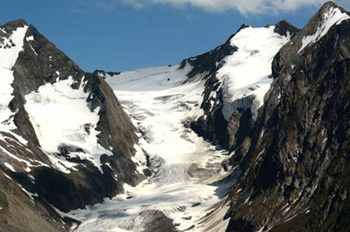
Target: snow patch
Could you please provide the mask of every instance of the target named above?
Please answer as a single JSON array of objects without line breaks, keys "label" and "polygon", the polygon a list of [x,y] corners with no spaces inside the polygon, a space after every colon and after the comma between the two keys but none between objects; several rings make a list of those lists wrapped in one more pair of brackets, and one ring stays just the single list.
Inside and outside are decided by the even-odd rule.
[{"label": "snow patch", "polygon": [[79,152],[69,152],[69,157],[77,157],[83,160],[90,160],[102,173],[100,158],[103,154],[111,156],[112,152],[102,147],[97,140],[98,131],[96,130],[96,126],[99,120],[98,108],[93,111],[90,110],[86,101],[88,94],[84,92],[82,83],[79,89],[72,89],[71,87],[75,82],[71,76],[66,80],[59,81],[53,84],[46,84],[40,87],[37,92],[33,92],[25,96],[26,101],[25,108],[29,115],[30,119],[42,148],[56,168],[64,172],[69,172],[76,164],[68,161],[64,158],[57,155],[60,151],[60,147],[64,146],[67,147],[79,148]]},{"label": "snow patch", "polygon": [[285,222],[287,222],[291,220],[297,216],[299,215],[296,215],[298,214],[294,215],[286,220]]},{"label": "snow patch", "polygon": [[[28,161],[20,158],[14,155],[8,151],[4,148],[0,146],[0,150],[6,154],[13,159],[18,161],[19,162],[23,163],[27,166],[26,169],[28,173],[31,169],[29,168],[34,167],[42,166],[46,166],[48,165],[41,163],[43,162],[35,161],[39,164],[35,165]],[[0,138],[1,140],[1,136]]]},{"label": "snow patch", "polygon": [[[12,85],[14,78],[12,69],[15,64],[18,57],[19,52],[23,50],[24,38],[28,28],[28,25],[23,27],[19,27],[15,30],[12,33],[8,38],[2,37],[3,41],[0,45],[0,101],[0,131],[2,131],[13,134],[15,134],[10,131],[16,129],[12,118],[14,114],[8,108],[8,103],[12,100],[13,96],[13,89]],[[7,32],[3,29],[1,30],[7,34]]]},{"label": "snow patch", "polygon": [[16,172],[16,171],[13,166],[6,162],[4,164],[10,171],[15,172]]},{"label": "snow patch", "polygon": [[136,144],[134,144],[134,148],[136,151],[135,155],[136,156],[132,157],[132,161],[136,163],[137,167],[137,171],[139,174],[143,174],[143,171],[146,167],[147,169],[147,162],[146,155],[140,146]]},{"label": "snow patch", "polygon": [[346,13],[341,12],[340,8],[336,8],[332,7],[328,12],[324,13],[323,18],[323,22],[319,25],[317,30],[315,34],[304,37],[302,41],[302,45],[298,52],[299,53],[300,52],[309,45],[315,43],[321,39],[322,37],[326,35],[332,26],[341,24],[343,21],[348,20],[350,19],[350,16]]},{"label": "snow patch", "polygon": [[[20,27],[13,31],[9,38],[3,37],[3,41],[0,45],[1,45],[0,52],[0,87],[1,85],[0,92],[0,113],[5,107],[6,109],[8,104],[12,98],[13,89],[11,85],[14,79],[13,75],[13,71],[12,69],[17,59],[19,52],[23,50],[24,39],[28,26]],[[6,48],[7,44],[10,48]]]},{"label": "snow patch", "polygon": [[4,176],[9,179],[12,180],[12,178],[6,174],[4,172],[3,174]]},{"label": "snow patch", "polygon": [[29,42],[29,45],[31,49],[34,53],[37,57],[38,56],[37,52],[35,50]]},{"label": "snow patch", "polygon": [[282,213],[283,216],[288,212],[290,211],[291,207],[292,206],[287,206],[289,207],[286,207]]},{"label": "snow patch", "polygon": [[28,36],[27,38],[26,36],[26,41],[29,42],[34,40],[34,36]]},{"label": "snow patch", "polygon": [[18,186],[20,186],[22,191],[29,197],[30,197],[30,198],[32,201],[34,205],[34,197],[38,197],[38,194],[36,193],[32,193],[28,191],[23,187],[20,185]]}]

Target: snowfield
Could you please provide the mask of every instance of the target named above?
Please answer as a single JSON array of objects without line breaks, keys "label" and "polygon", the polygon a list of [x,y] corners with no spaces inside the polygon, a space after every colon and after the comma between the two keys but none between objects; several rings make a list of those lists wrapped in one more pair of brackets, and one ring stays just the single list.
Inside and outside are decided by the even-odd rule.
[{"label": "snowfield", "polygon": [[[224,96],[224,106],[222,112],[227,122],[237,108],[247,108],[251,107],[251,103],[242,99],[248,96],[253,96],[256,109],[262,106],[264,102],[264,97],[267,91],[269,90],[273,80],[272,76],[271,64],[274,57],[281,47],[290,40],[290,36],[282,36],[275,32],[275,26],[270,26],[266,28],[258,28],[248,27],[243,29],[232,38],[230,42],[232,46],[238,47],[238,51],[225,59],[225,64],[218,72],[217,76],[223,84],[223,88],[226,89]],[[243,101],[237,102],[240,98]]]},{"label": "snowfield", "polygon": [[[221,183],[218,181],[231,174],[221,170],[221,163],[227,156],[227,152],[209,144],[185,126],[186,119],[199,117],[203,112],[198,108],[201,102],[204,86],[201,80],[183,84],[186,79],[186,75],[191,69],[190,65],[181,71],[178,66],[138,70],[115,76],[107,76],[106,80],[112,87],[125,109],[131,116],[135,125],[139,130],[140,140],[137,151],[149,155],[153,176],[136,187],[124,185],[126,193],[112,199],[108,199],[102,204],[86,209],[76,210],[64,215],[71,217],[83,222],[76,231],[141,231],[149,228],[150,224],[154,223],[156,212],[162,212],[166,217],[170,218],[180,231],[190,229],[187,231],[219,231],[218,227],[223,229],[228,222],[222,219],[228,208],[224,203],[226,194],[235,182],[236,175]],[[206,217],[212,217],[211,221],[215,224],[198,223]]]},{"label": "snowfield", "polygon": [[76,163],[67,161],[64,157],[54,155],[59,152],[59,147],[63,145],[77,147],[83,149],[83,152],[73,152],[69,153],[69,157],[78,157],[82,160],[88,160],[92,163],[102,172],[100,158],[102,154],[112,155],[111,151],[105,149],[97,143],[97,139],[98,131],[96,131],[96,127],[99,120],[98,108],[92,112],[88,106],[86,100],[89,94],[84,92],[84,81],[78,89],[72,89],[71,86],[74,82],[73,78],[69,77],[68,79],[59,81],[57,77],[57,83],[49,84],[49,83],[39,87],[38,91],[30,93],[26,97],[26,102],[25,107],[40,143],[42,150],[47,154],[55,168],[66,173],[70,173],[77,164]]}]

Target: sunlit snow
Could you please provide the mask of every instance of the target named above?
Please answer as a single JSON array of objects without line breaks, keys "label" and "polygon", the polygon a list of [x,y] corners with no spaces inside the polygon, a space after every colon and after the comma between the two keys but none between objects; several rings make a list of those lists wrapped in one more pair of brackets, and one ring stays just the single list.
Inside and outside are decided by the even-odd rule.
[{"label": "sunlit snow", "polygon": [[298,53],[308,46],[310,44],[316,43],[318,41],[324,36],[325,36],[330,29],[333,25],[338,25],[344,21],[345,20],[349,20],[350,16],[346,13],[341,12],[339,8],[335,8],[334,7],[330,8],[329,12],[324,13],[323,18],[323,22],[319,26],[315,34],[304,37],[302,41],[302,45],[298,52]]},{"label": "sunlit snow", "polygon": [[88,160],[101,170],[100,156],[104,154],[112,155],[111,151],[105,149],[98,144],[96,126],[99,119],[98,113],[99,109],[92,111],[89,108],[86,101],[89,93],[85,93],[82,85],[77,89],[72,89],[71,86],[75,81],[70,77],[66,80],[62,80],[52,84],[49,83],[39,87],[38,91],[30,93],[25,97],[26,101],[25,108],[29,115],[30,119],[40,143],[41,148],[47,153],[52,163],[60,170],[67,173],[71,170],[75,170],[76,163],[70,162],[61,157],[53,155],[59,152],[59,147],[63,145],[73,146],[83,149],[83,152],[73,152],[69,153],[69,157],[78,157],[83,160]]},{"label": "sunlit snow", "polygon": [[10,171],[15,172],[16,172],[16,171],[13,166],[6,162],[4,164]]},{"label": "sunlit snow", "polygon": [[[3,42],[0,42],[0,99],[0,131],[4,131],[10,133],[14,136],[19,139],[20,142],[27,143],[21,137],[14,134],[11,130],[17,129],[16,128],[11,118],[14,114],[9,110],[8,106],[13,97],[12,93],[13,89],[12,85],[14,78],[12,69],[16,62],[19,52],[23,50],[24,39],[28,28],[28,26],[23,25],[23,27],[19,27],[10,34],[9,38],[3,37]],[[8,33],[4,30],[1,30],[5,33]]]},{"label": "sunlit snow", "polygon": [[[184,119],[189,118],[195,118],[202,113],[198,105],[202,100],[204,85],[202,81],[195,81],[184,84],[187,74],[191,69],[190,65],[181,71],[178,66],[169,67],[153,68],[124,73],[116,76],[107,76],[107,81],[112,87],[128,113],[133,117],[133,121],[143,135],[137,147],[139,157],[144,152],[149,155],[153,176],[136,187],[124,186],[126,193],[119,195],[111,200],[107,199],[104,204],[96,205],[91,208],[73,211],[66,215],[84,222],[79,226],[78,231],[141,231],[152,218],[154,210],[160,211],[173,220],[179,230],[184,230],[191,227],[190,231],[216,231],[218,226],[224,228],[228,222],[222,219],[228,207],[223,203],[226,194],[234,183],[236,176],[221,184],[217,181],[230,174],[221,170],[221,162],[227,157],[227,153],[209,144],[184,125]],[[206,223],[199,224],[198,222],[205,219],[206,214],[214,224]],[[215,214],[210,207],[217,204]],[[213,214],[207,215],[210,211]]]},{"label": "sunlit snow", "polygon": [[[217,77],[222,81],[224,90],[225,88],[223,99],[224,105],[222,112],[226,120],[228,121],[234,111],[238,108],[249,108],[251,105],[247,99],[242,99],[248,96],[255,96],[255,107],[258,108],[264,103],[264,96],[269,89],[273,80],[271,76],[272,72],[271,68],[272,60],[281,47],[289,41],[290,37],[288,36],[282,36],[274,32],[276,26],[270,26],[266,28],[256,28],[250,27],[240,30],[230,41],[232,46],[238,47],[238,51],[225,59],[225,64],[218,72]],[[235,101],[241,99],[241,102]]]},{"label": "sunlit snow", "polygon": [[6,108],[13,96],[12,95],[13,89],[11,85],[14,79],[13,75],[13,71],[12,69],[17,59],[19,53],[23,48],[24,39],[28,26],[22,26],[24,27],[19,27],[14,31],[12,33],[9,38],[3,37],[3,41],[0,44],[1,45],[0,52],[0,87],[1,85],[0,92],[0,109],[1,111]]}]

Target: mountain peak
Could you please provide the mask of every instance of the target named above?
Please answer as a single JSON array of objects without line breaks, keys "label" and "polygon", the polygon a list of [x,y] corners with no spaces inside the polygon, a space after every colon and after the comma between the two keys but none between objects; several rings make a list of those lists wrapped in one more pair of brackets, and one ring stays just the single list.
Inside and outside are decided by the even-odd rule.
[{"label": "mountain peak", "polygon": [[342,22],[350,19],[350,16],[348,12],[336,4],[332,2],[326,2],[320,9],[311,19],[306,25],[300,35],[302,39],[302,44],[298,52],[302,51],[305,48],[309,45],[315,43],[328,33],[328,32],[333,26],[341,24]]},{"label": "mountain peak", "polygon": [[251,26],[245,23],[243,23],[239,28],[237,31],[237,33],[243,29],[250,27]]},{"label": "mountain peak", "polygon": [[14,20],[7,23],[3,25],[0,25],[0,27],[13,28],[21,27],[26,26],[28,26],[28,23],[23,19],[16,19],[18,20]]},{"label": "mountain peak", "polygon": [[299,32],[300,30],[292,25],[292,24],[285,20],[282,20],[275,25],[276,27],[274,31],[277,33],[281,35],[286,36],[288,35],[288,33],[292,35]]},{"label": "mountain peak", "polygon": [[339,8],[343,10],[345,9],[343,9],[334,2],[333,1],[329,1],[325,3],[324,3],[320,9],[319,12],[326,12],[331,8]]},{"label": "mountain peak", "polygon": [[322,23],[326,21],[327,19],[336,17],[342,14],[348,14],[348,12],[343,8],[339,6],[335,3],[331,1],[329,1],[322,5],[322,6],[320,9],[310,21],[308,24],[319,21],[321,21],[318,23]]}]

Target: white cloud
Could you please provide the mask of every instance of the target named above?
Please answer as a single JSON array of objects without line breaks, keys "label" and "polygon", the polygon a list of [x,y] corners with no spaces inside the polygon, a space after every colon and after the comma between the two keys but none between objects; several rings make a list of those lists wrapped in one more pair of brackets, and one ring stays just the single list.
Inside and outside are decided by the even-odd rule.
[{"label": "white cloud", "polygon": [[144,1],[142,0],[120,0],[122,3],[133,6],[138,9],[139,9],[143,8],[144,4]]},{"label": "white cloud", "polygon": [[[328,0],[65,0],[71,2],[76,10],[82,11],[91,10],[96,10],[110,11],[116,8],[120,4],[130,5],[138,9],[149,6],[158,4],[164,4],[176,7],[187,7],[189,6],[209,12],[220,12],[234,10],[244,15],[257,14],[275,14],[281,12],[288,12],[297,10],[304,7],[319,7]],[[347,9],[350,9],[350,0],[336,0],[335,2]]]},{"label": "white cloud", "polygon": [[[75,13],[81,13],[83,14],[87,12],[98,10],[107,12],[110,11],[114,10],[117,6],[120,0],[66,0],[70,5],[70,10]],[[136,5],[136,1],[138,1],[139,0],[134,0]]]},{"label": "white cloud", "polygon": [[[318,7],[328,1],[324,0],[147,0],[121,0],[122,2],[141,8],[148,5],[157,4],[169,4],[177,7],[182,6],[190,6],[201,9],[205,11],[214,12],[220,12],[230,10],[235,10],[245,15],[250,14],[262,14],[283,12],[292,11],[296,10],[303,7]],[[345,7],[350,7],[350,0],[339,0],[337,3]]]}]

